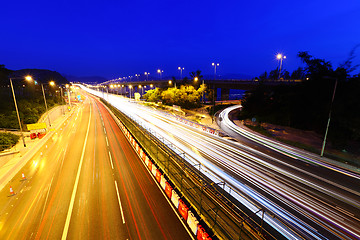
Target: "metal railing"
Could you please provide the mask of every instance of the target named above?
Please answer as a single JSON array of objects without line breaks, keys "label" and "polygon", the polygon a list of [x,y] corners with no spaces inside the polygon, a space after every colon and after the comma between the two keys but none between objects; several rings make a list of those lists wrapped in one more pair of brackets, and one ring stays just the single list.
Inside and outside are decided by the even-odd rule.
[{"label": "metal railing", "polygon": [[[175,152],[172,145],[163,138],[150,130],[145,128],[141,124],[130,118],[114,107],[102,99],[102,100],[126,127],[128,130],[151,159],[153,159],[158,167],[172,183],[182,198],[191,205],[192,212],[196,212],[198,219],[201,219],[213,233],[213,238],[226,239],[281,239],[285,238],[269,225],[256,215],[259,211],[263,217],[266,209],[259,206],[258,212],[254,213],[247,208],[231,195],[231,191],[236,192],[232,187],[223,182],[216,183],[207,176],[203,174],[202,164],[191,164],[185,160],[185,153]],[[247,198],[244,194],[238,192],[242,197]],[[225,188],[229,191],[228,193]]]}]

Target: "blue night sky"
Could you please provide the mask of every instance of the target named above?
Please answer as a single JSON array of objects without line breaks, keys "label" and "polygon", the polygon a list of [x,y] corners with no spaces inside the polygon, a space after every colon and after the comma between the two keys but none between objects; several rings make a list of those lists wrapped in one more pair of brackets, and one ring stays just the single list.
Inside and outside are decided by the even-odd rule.
[{"label": "blue night sky", "polygon": [[[189,71],[201,70],[205,74],[213,74],[212,62],[219,62],[218,74],[244,74],[254,77],[265,71],[273,70],[278,66],[277,53],[282,53],[287,56],[282,66],[290,72],[302,64],[296,56],[299,51],[309,51],[310,55],[328,60],[336,67],[347,59],[352,48],[360,42],[360,0],[336,0],[270,1],[259,0],[255,1],[211,1],[152,1],[140,0],[126,1],[118,0],[86,1],[70,0],[44,1],[4,0],[1,4],[1,14],[0,63],[13,70],[28,68],[50,69],[67,75],[82,76],[103,76],[107,79],[150,72],[152,76],[156,76],[156,69],[160,68],[164,70],[164,76],[179,76],[178,66],[186,67],[182,75],[187,76]],[[360,62],[360,47],[356,52],[356,61]]]}]

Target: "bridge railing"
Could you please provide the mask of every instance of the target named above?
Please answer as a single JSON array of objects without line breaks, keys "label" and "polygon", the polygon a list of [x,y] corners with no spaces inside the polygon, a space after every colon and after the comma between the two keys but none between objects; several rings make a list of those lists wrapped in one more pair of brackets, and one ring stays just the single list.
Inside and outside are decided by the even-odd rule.
[{"label": "bridge railing", "polygon": [[[103,101],[118,118],[142,147],[145,151],[156,163],[158,167],[173,184],[178,191],[181,197],[192,206],[192,212],[196,212],[198,217],[203,221],[214,234],[213,239],[217,238],[222,239],[282,239],[283,237],[275,230],[255,214],[233,197],[228,191],[237,191],[224,182],[214,180],[203,174],[202,164],[191,164],[185,160],[185,153],[176,152],[169,142],[157,135],[149,129],[147,129],[140,123],[135,120],[130,118],[104,100]],[[259,207],[259,211],[264,213],[264,208]],[[246,197],[242,193],[238,192],[239,195]]]}]

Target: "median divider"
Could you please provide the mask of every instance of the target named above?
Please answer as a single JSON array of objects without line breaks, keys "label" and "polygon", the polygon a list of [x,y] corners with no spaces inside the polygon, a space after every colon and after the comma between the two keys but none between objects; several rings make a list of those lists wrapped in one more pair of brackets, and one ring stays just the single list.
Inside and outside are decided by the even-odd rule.
[{"label": "median divider", "polygon": [[[155,178],[156,182],[158,182],[161,188],[165,193],[165,195],[169,198],[184,220],[185,223],[187,224],[191,231],[197,239],[203,239],[197,236],[197,226],[199,221],[196,218],[193,213],[189,211],[188,203],[187,205],[184,200],[180,199],[179,195],[175,191],[170,185],[170,184],[165,178],[163,173],[161,172],[147,155],[135,139],[129,132],[123,124],[116,117],[114,118],[118,125],[125,135],[137,154],[141,160],[143,160],[145,164]],[[189,213],[190,212],[191,220],[188,219]],[[210,240],[212,238],[206,238]]]}]

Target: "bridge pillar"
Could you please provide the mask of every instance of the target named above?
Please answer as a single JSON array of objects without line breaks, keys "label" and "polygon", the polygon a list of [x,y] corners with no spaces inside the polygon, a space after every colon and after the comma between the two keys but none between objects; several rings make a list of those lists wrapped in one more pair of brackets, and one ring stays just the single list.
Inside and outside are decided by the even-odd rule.
[{"label": "bridge pillar", "polygon": [[229,100],[230,90],[229,88],[221,88],[221,98],[222,102],[224,100]]}]

